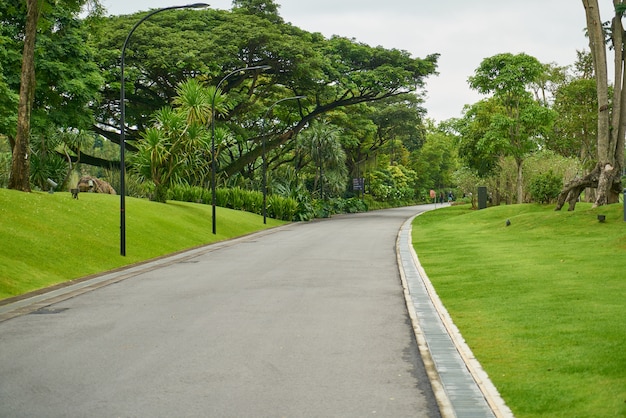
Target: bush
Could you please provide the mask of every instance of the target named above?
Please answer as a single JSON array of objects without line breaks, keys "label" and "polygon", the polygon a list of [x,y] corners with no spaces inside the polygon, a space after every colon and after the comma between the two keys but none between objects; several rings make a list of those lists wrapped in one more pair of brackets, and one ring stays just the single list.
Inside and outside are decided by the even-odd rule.
[{"label": "bush", "polygon": [[282,197],[277,195],[269,195],[267,203],[268,203],[268,207],[267,211],[269,216],[273,218],[288,221],[293,221],[297,212],[298,208],[298,203],[295,199]]},{"label": "bush", "polygon": [[168,199],[172,200],[188,202],[195,203],[204,203],[208,204],[211,203],[211,195],[210,191],[198,186],[177,185],[172,188],[169,191]]},{"label": "bush", "polygon": [[[364,212],[368,210],[368,206],[363,200],[356,198],[337,198],[321,201],[322,200],[311,201],[308,194],[296,194],[299,198],[289,197],[271,193],[267,198],[267,215],[271,218],[288,221],[307,221],[315,217],[328,217],[338,213],[351,213]],[[216,202],[218,206],[255,213],[260,215],[263,211],[263,192],[247,190],[239,187],[231,188],[216,188]],[[212,204],[212,194],[210,190],[195,186],[177,185],[169,190],[168,199],[173,200],[197,203]]]},{"label": "bush", "polygon": [[562,189],[563,183],[562,177],[557,175],[551,170],[546,173],[537,175],[532,179],[529,187],[531,196],[534,201],[547,204],[556,199]]}]

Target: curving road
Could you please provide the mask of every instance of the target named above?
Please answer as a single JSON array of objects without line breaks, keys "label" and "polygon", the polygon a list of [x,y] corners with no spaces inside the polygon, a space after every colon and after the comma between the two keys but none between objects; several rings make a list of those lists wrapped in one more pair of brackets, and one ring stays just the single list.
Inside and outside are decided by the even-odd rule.
[{"label": "curving road", "polygon": [[294,224],[206,247],[111,274],[18,306],[16,312],[0,318],[0,365],[0,417],[342,417],[440,417],[438,408],[419,353],[405,303],[395,250],[398,231],[408,218],[433,206],[421,206],[334,217],[328,220]]}]

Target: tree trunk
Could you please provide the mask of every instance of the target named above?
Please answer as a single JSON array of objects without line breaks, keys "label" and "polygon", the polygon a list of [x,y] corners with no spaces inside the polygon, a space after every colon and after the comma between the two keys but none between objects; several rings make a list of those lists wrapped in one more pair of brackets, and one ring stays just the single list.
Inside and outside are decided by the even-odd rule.
[{"label": "tree trunk", "polygon": [[8,187],[12,189],[30,192],[30,178],[29,149],[30,123],[31,110],[34,97],[35,87],[35,66],[34,62],[37,25],[40,9],[39,0],[27,0],[27,15],[22,63],[20,91],[19,97],[18,118],[15,142],[13,149],[12,160],[12,164]]},{"label": "tree trunk", "polygon": [[[557,198],[557,202],[555,210],[560,210],[564,205],[566,201],[569,205],[568,210],[573,211],[581,193],[586,188],[594,188],[599,190],[599,184],[602,179],[602,175],[603,167],[598,163],[594,169],[588,174],[581,178],[576,178],[566,184]],[[602,187],[608,187],[609,192],[608,196],[618,196],[621,191],[621,183],[619,175],[613,177],[612,183],[606,185],[602,185]],[[611,204],[616,202],[607,202]]]},{"label": "tree trunk", "polygon": [[[557,199],[556,210],[560,210],[566,200],[570,203],[569,210],[573,210],[580,194],[586,187],[595,187],[597,190],[594,207],[617,202],[621,188],[621,174],[623,163],[626,114],[626,93],[623,88],[625,79],[623,53],[624,44],[623,39],[623,27],[621,23],[621,14],[617,13],[613,20],[612,37],[615,54],[614,60],[615,80],[613,92],[612,113],[609,104],[609,89],[605,37],[597,0],[582,0],[585,10],[590,49],[593,60],[596,82],[598,102],[597,157],[597,164],[593,171],[581,179],[575,179],[566,185]],[[616,5],[622,1],[614,0]]]},{"label": "tree trunk", "polygon": [[517,200],[517,204],[521,204],[524,203],[523,178],[523,160],[519,159],[516,158],[517,171],[516,184]]}]

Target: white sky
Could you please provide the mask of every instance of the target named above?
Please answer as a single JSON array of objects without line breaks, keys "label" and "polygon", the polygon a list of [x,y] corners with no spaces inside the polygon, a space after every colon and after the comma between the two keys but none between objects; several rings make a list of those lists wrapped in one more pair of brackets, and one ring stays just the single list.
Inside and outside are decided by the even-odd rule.
[{"label": "white sky", "polygon": [[[439,121],[462,116],[463,105],[477,102],[481,97],[468,87],[467,81],[484,58],[500,53],[527,53],[546,63],[553,62],[564,67],[575,63],[577,50],[588,49],[588,42],[584,34],[585,12],[581,1],[561,0],[328,0],[275,0],[280,6],[279,13],[285,21],[310,32],[319,32],[328,37],[335,34],[348,37],[370,45],[406,50],[416,57],[422,57],[434,53],[440,53],[438,69],[439,75],[428,78],[426,107],[429,117]],[[194,3],[198,0],[100,0],[110,15],[128,14],[142,10]],[[231,0],[203,0],[216,9],[231,9]],[[612,3],[607,0],[602,3],[604,13]]]}]

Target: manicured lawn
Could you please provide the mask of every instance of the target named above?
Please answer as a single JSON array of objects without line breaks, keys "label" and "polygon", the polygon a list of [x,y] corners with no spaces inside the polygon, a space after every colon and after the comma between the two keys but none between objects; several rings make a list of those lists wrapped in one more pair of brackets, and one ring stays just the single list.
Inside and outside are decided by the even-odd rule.
[{"label": "manicured lawn", "polygon": [[109,270],[201,245],[242,235],[285,223],[271,219],[264,225],[261,216],[217,207],[217,235],[212,234],[211,206],[179,202],[157,203],[139,199],[126,198],[126,257],[120,256],[120,196],[88,193],[81,193],[78,200],[72,198],[71,193],[24,193],[0,188],[0,300],[66,281]]},{"label": "manicured lawn", "polygon": [[[593,209],[587,204],[579,204],[575,212],[555,212],[553,206],[525,205],[502,206],[473,212],[467,207],[452,207],[430,212],[416,218],[413,225],[413,243],[419,258],[435,288],[465,339],[516,417],[613,417],[626,415],[626,224],[623,220],[623,204]],[[600,223],[597,219],[599,213],[606,215],[606,223]],[[505,226],[508,218],[512,225]]]}]

